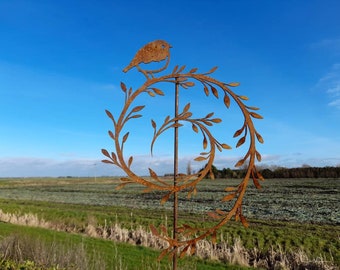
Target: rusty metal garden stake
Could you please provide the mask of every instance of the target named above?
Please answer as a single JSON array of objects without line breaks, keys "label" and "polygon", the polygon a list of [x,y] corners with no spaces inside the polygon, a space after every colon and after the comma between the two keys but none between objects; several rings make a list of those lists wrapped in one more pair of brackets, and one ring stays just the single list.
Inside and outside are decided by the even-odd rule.
[{"label": "rusty metal garden stake", "polygon": [[[177,230],[178,224],[177,226],[178,212],[178,193],[176,190],[177,185],[178,169],[178,138],[179,140],[178,132],[178,128],[179,127],[175,126],[174,131],[174,185],[173,183],[175,190],[174,194],[173,211],[173,239],[178,242],[177,235]],[[178,117],[179,107],[179,84],[176,77],[175,90],[175,119],[179,118]],[[173,270],[177,270],[177,256],[173,256]],[[175,247],[175,251],[177,254],[177,247]],[[179,123],[176,119],[175,124]]]},{"label": "rusty metal garden stake", "polygon": [[[186,66],[175,66],[171,73],[156,77],[169,66],[171,46],[165,41],[157,40],[147,44],[138,51],[132,61],[123,71],[126,72],[133,68],[135,68],[144,75],[146,80],[144,84],[135,90],[121,82],[121,88],[125,95],[125,103],[117,120],[107,109],[106,114],[113,122],[113,131],[109,130],[108,134],[114,142],[115,150],[111,153],[102,148],[102,153],[106,158],[102,162],[117,166],[123,170],[127,176],[120,179],[122,183],[115,189],[120,189],[129,184],[138,183],[146,188],[143,192],[159,191],[165,194],[161,200],[162,205],[167,202],[173,195],[173,232],[168,234],[168,229],[162,224],[157,228],[151,223],[150,228],[152,233],[167,242],[168,246],[159,254],[159,261],[166,255],[173,259],[173,269],[177,270],[177,256],[182,257],[188,254],[192,255],[196,253],[197,244],[201,239],[210,238],[212,242],[216,242],[216,234],[218,230],[233,218],[247,227],[248,223],[242,212],[242,202],[251,177],[256,188],[261,188],[259,181],[264,179],[255,167],[255,160],[261,162],[261,156],[256,147],[257,142],[263,143],[263,138],[255,129],[253,119],[263,119],[257,112],[258,108],[244,104],[248,97],[234,93],[230,88],[239,86],[237,82],[226,83],[217,80],[210,76],[217,70],[217,66],[206,72],[197,73],[197,67],[185,72]],[[224,106],[228,109],[233,100],[243,115],[244,120],[241,126],[234,134],[234,138],[240,137],[235,146],[240,147],[249,139],[249,145],[245,155],[235,163],[235,167],[247,165],[246,174],[237,186],[229,186],[225,188],[226,195],[221,198],[221,203],[229,201],[233,202],[230,210],[217,209],[207,215],[217,220],[216,224],[207,228],[197,228],[188,224],[178,225],[178,193],[182,191],[188,192],[188,198],[197,193],[197,184],[208,175],[214,180],[214,175],[212,170],[216,152],[231,149],[229,145],[218,141],[208,128],[223,121],[219,118],[214,118],[214,112],[208,113],[205,117],[193,118],[193,114],[190,110],[190,103],[186,104],[181,112],[179,108],[179,88],[194,88],[196,82],[201,86],[206,96],[210,95],[218,99],[222,94]],[[154,133],[151,143],[151,155],[157,138],[169,129],[174,128],[174,168],[173,183],[159,176],[153,169],[149,168],[150,178],[144,178],[135,174],[131,167],[134,160],[133,156],[124,157],[124,145],[128,141],[129,133],[121,134],[126,123],[141,117],[140,111],[144,109],[143,105],[132,107],[134,100],[141,94],[147,94],[152,97],[165,95],[163,91],[157,87],[157,83],[171,83],[175,85],[175,112],[174,117],[166,116],[158,129],[156,121],[151,119],[151,123]],[[190,174],[179,173],[178,162],[178,132],[183,122],[191,125],[193,132],[197,134],[201,133],[203,138],[202,145],[203,151],[194,160],[198,162],[205,162],[203,169],[196,173]],[[166,62],[163,66],[157,69],[147,69],[147,64],[152,62]]]}]

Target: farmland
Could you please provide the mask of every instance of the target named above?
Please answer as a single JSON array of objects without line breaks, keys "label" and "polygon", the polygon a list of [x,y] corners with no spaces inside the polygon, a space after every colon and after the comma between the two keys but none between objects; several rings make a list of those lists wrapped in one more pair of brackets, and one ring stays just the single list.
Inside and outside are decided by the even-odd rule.
[{"label": "farmland", "polygon": [[[246,248],[258,248],[267,250],[274,246],[279,246],[288,251],[301,248],[314,258],[320,255],[327,260],[333,259],[335,264],[340,265],[339,243],[340,227],[339,193],[340,185],[340,179],[268,179],[262,183],[262,190],[257,190],[253,187],[249,188],[244,203],[244,213],[251,225],[247,230],[240,224],[233,222],[221,233],[232,240],[239,236]],[[0,207],[4,212],[21,213],[32,213],[43,219],[61,223],[65,226],[72,227],[78,232],[83,231],[85,226],[92,222],[97,224],[112,223],[120,223],[122,227],[133,228],[140,226],[147,228],[149,223],[167,223],[171,215],[171,201],[161,206],[160,201],[162,194],[154,193],[142,193],[142,187],[132,186],[116,191],[115,187],[120,181],[115,178],[35,178],[26,179],[0,179]],[[235,186],[239,180],[216,179],[218,180],[206,180],[199,186],[197,195],[188,200],[185,193],[180,198],[180,219],[199,225],[205,225],[213,221],[205,213],[216,208],[227,210],[229,205],[220,202],[226,186]]]},{"label": "farmland", "polygon": [[[340,225],[339,193],[340,187],[340,179],[273,179],[264,181],[261,190],[256,190],[253,186],[249,187],[244,203],[244,213],[249,218],[283,220],[302,222],[313,222]],[[20,179],[6,180],[0,180],[0,199],[14,199],[53,202],[108,206],[112,205],[133,208],[169,210],[172,206],[170,202],[164,205],[159,204],[162,194],[154,193],[142,193],[143,187],[131,186],[116,192],[115,187],[119,183],[118,179],[99,178],[96,183],[94,179],[86,178],[54,179],[38,178],[25,180]],[[223,190],[227,186],[235,186],[239,180],[207,180],[199,186],[197,195],[188,201],[185,193],[180,202],[180,209],[187,212],[202,213],[219,208],[228,207],[221,203],[221,199],[225,194]]]}]

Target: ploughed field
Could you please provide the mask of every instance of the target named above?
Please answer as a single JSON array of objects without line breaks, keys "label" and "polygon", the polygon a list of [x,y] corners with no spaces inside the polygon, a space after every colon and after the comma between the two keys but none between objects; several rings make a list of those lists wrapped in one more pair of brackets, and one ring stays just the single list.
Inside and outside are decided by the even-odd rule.
[{"label": "ploughed field", "polygon": [[[250,219],[273,220],[285,220],[301,222],[323,223],[334,225],[340,225],[340,179],[267,179],[261,183],[263,189],[257,190],[250,182],[244,202],[243,210],[246,217]],[[129,208],[168,210],[172,208],[171,198],[167,203],[161,205],[160,201],[164,194],[157,192],[143,193],[144,187],[136,185],[127,186],[119,191],[114,189],[120,182],[118,178],[33,178],[24,179],[13,178],[13,179],[0,179],[0,199],[6,199],[25,200],[108,206],[120,206]],[[229,210],[231,202],[222,202],[221,200],[226,194],[223,190],[229,186],[236,186],[240,180],[234,179],[219,179],[213,180],[207,179],[199,184],[197,194],[188,199],[186,193],[181,193],[179,201],[179,210],[188,213],[203,214],[216,209]]]}]

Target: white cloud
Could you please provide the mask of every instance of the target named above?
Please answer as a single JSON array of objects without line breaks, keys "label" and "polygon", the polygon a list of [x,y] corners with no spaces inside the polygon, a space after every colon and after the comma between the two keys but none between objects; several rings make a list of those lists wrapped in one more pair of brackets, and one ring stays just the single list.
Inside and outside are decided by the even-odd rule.
[{"label": "white cloud", "polygon": [[[121,169],[113,165],[102,163],[101,160],[89,159],[78,159],[57,161],[53,159],[28,157],[14,157],[10,158],[0,158],[0,177],[42,177],[46,176],[50,177],[67,176],[79,177],[112,176],[124,176],[125,174]],[[311,166],[336,166],[340,164],[340,158],[306,158],[297,154],[289,155],[262,155],[262,162],[256,164],[261,167],[275,166],[294,167],[298,167],[303,164],[307,164]],[[162,156],[155,158],[145,155],[134,156],[134,161],[131,169],[138,175],[143,176],[149,176],[149,167],[161,176],[167,173],[173,173],[173,158],[170,156]],[[179,159],[179,172],[186,173],[186,169],[189,163],[193,172],[200,170],[206,164],[203,162],[195,162],[192,157],[187,156]],[[229,157],[223,156],[216,156],[214,164],[218,169],[227,168],[234,168],[235,163],[241,158],[233,156]]]},{"label": "white cloud", "polygon": [[328,104],[330,106],[340,109],[340,64],[338,63],[333,65],[331,69],[325,76],[320,79],[317,85],[318,89],[323,89],[328,95],[331,100]]},{"label": "white cloud", "polygon": [[[126,174],[118,167],[114,165],[103,163],[99,160],[95,159],[66,159],[61,161],[47,158],[25,157],[9,157],[7,158],[0,158],[0,177],[36,177],[50,176],[54,177],[63,176],[82,176],[86,177],[103,176],[122,176]],[[149,174],[149,167],[151,169],[161,176],[167,173],[173,173],[173,157],[167,155],[155,157],[151,157],[150,155],[135,155],[132,164],[131,169],[138,175],[144,176]],[[189,162],[192,170],[198,172],[205,164],[204,162],[195,162],[192,157],[187,156],[179,158],[179,173],[185,173]],[[232,157],[216,156],[214,164],[219,168],[229,167],[233,168],[235,163],[241,158],[237,157]]]},{"label": "white cloud", "polygon": [[70,160],[66,160],[60,161],[52,159],[45,158],[25,157],[11,157],[7,158],[0,158],[0,177],[22,177],[45,176],[93,176],[100,172],[105,173],[109,176],[109,170],[100,164],[100,162],[96,160],[86,159]]},{"label": "white cloud", "polygon": [[338,100],[335,100],[329,103],[330,106],[333,106],[337,108],[338,109],[340,109],[340,99],[336,99]]},{"label": "white cloud", "polygon": [[[340,109],[340,63],[335,63],[331,68],[331,70],[320,79],[317,85],[317,88],[324,90],[328,95],[331,100],[328,105],[335,108]],[[325,39],[315,43],[311,44],[310,48],[316,50],[320,52],[321,50],[326,51],[327,55],[331,55],[333,58],[340,56],[340,38],[336,38],[332,39]]]}]

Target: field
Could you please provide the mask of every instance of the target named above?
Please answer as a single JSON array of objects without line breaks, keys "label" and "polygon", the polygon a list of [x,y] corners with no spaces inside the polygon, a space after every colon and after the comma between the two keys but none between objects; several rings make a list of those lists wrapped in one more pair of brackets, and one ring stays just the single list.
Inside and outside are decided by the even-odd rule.
[{"label": "field", "polygon": [[[300,222],[313,222],[340,225],[339,193],[340,187],[340,179],[272,179],[262,182],[262,190],[256,190],[252,185],[248,191],[244,203],[244,210],[247,218],[283,220],[288,220]],[[138,186],[131,186],[116,192],[117,179],[110,179],[96,178],[97,182],[92,179],[81,178],[59,179],[38,178],[24,180],[20,179],[8,180],[0,180],[0,199],[13,199],[82,204],[86,205],[119,206],[131,208],[156,209],[166,210],[171,208],[171,203],[160,205],[161,194],[149,193],[142,193],[143,188]],[[185,199],[185,193],[179,206],[182,210],[188,212],[203,213],[210,210],[223,207],[220,200],[223,196],[225,187],[235,185],[239,180],[219,180],[206,180],[198,189],[198,194],[189,201]]]},{"label": "field", "polygon": [[[303,250],[311,260],[317,260],[330,261],[333,265],[340,266],[340,220],[339,199],[340,179],[269,179],[261,183],[263,187],[260,191],[252,187],[248,190],[244,204],[244,213],[251,226],[247,229],[243,228],[241,224],[232,222],[221,232],[221,241],[227,242],[231,245],[235,245],[236,239],[240,238],[244,248],[250,250],[256,250],[264,256],[272,249],[278,249],[287,254]],[[85,232],[89,225],[102,227],[117,224],[130,230],[135,230],[141,227],[147,230],[149,224],[169,224],[171,219],[171,201],[161,206],[160,201],[162,194],[152,193],[142,193],[142,188],[138,186],[132,186],[118,191],[114,189],[119,181],[113,178],[58,178],[0,179],[0,209],[5,213],[14,213],[21,215],[28,213],[53,224],[60,229],[80,233]],[[205,226],[212,221],[205,212],[218,208],[227,210],[228,206],[220,201],[225,187],[235,185],[239,180],[205,180],[198,189],[198,194],[187,201],[185,193],[180,198],[180,220],[201,226]]]}]

